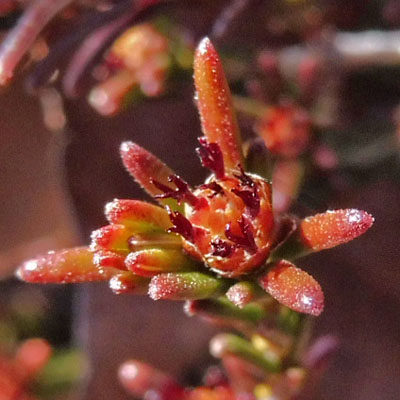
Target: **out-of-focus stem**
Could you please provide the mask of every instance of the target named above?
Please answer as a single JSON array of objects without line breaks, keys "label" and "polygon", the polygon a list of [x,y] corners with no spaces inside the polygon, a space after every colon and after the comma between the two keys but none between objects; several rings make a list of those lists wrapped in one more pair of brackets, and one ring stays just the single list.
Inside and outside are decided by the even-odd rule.
[{"label": "out-of-focus stem", "polygon": [[400,65],[400,30],[390,31],[386,31],[370,30],[372,31],[352,32],[343,32],[335,34],[325,47],[323,45],[317,48],[300,46],[294,46],[283,49],[278,55],[279,63],[283,69],[284,74],[290,76],[296,75],[300,64],[305,60],[318,53],[319,58],[323,60],[337,62],[343,69],[351,69],[369,66],[375,66]]},{"label": "out-of-focus stem", "polygon": [[229,2],[228,6],[223,9],[221,13],[217,18],[214,23],[210,35],[213,40],[222,40],[228,31],[230,26],[237,20],[239,19],[240,15],[248,9],[254,2],[254,0],[234,0]]},{"label": "out-of-focus stem", "polygon": [[42,30],[53,17],[70,3],[73,0],[37,0],[32,3],[17,24],[11,31],[1,45],[0,50],[0,85],[5,85],[13,76],[15,68],[22,58],[30,48]]},{"label": "out-of-focus stem", "polygon": [[68,66],[63,79],[63,87],[65,92],[68,96],[73,97],[79,93],[78,86],[84,73],[91,64],[102,48],[114,38],[132,18],[132,14],[122,16],[106,25],[99,28],[86,38],[83,43],[75,53],[72,58]]}]

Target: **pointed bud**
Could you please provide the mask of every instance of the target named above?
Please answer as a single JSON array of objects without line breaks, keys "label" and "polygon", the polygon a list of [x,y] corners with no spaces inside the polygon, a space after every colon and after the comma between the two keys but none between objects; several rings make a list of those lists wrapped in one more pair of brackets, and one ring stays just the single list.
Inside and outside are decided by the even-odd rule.
[{"label": "pointed bud", "polygon": [[92,251],[102,250],[106,250],[120,252],[124,254],[128,253],[130,249],[129,246],[129,238],[133,235],[132,230],[123,225],[107,225],[92,232],[91,237],[91,243],[90,247]]},{"label": "pointed bud", "polygon": [[154,300],[193,300],[214,297],[221,295],[224,293],[229,285],[229,281],[225,279],[219,278],[199,272],[185,272],[181,273],[167,273],[158,275],[152,278],[149,287],[149,296]]},{"label": "pointed bud", "polygon": [[244,165],[240,141],[240,136],[236,117],[233,109],[231,95],[222,66],[221,60],[214,47],[208,38],[204,38],[197,47],[194,60],[194,77],[197,94],[198,105],[203,131],[207,139],[208,143],[217,143],[221,149],[224,159],[226,169],[236,169],[238,164]]},{"label": "pointed bud", "polygon": [[281,369],[281,363],[278,357],[275,356],[270,353],[264,353],[255,348],[253,344],[247,340],[238,336],[231,334],[219,334],[210,341],[210,352],[214,357],[221,358],[227,355],[235,355],[259,367],[268,372],[279,372]]},{"label": "pointed bud", "polygon": [[[143,188],[149,195],[154,196],[164,193],[151,182],[154,180],[168,186],[169,184],[169,177],[176,174],[159,159],[154,155],[133,142],[123,142],[120,148],[120,152],[124,166],[133,177]],[[176,200],[172,199],[159,199],[160,204],[169,204],[174,210],[178,209]]]},{"label": "pointed bud", "polygon": [[118,370],[118,378],[127,391],[136,397],[141,398],[145,397],[148,392],[156,393],[155,398],[162,400],[174,399],[179,400],[183,399],[184,392],[183,389],[174,379],[149,365],[136,360],[130,360],[123,363]]},{"label": "pointed bud", "polygon": [[292,263],[282,260],[277,263],[262,276],[259,279],[260,286],[268,293],[279,302],[295,311],[317,316],[320,315],[324,307],[324,296],[321,287],[315,279],[304,271],[296,267]]},{"label": "pointed bud", "polygon": [[75,283],[108,280],[119,271],[112,268],[98,269],[93,261],[93,253],[86,247],[78,247],[70,249],[58,251],[53,251],[26,262],[17,270],[16,275],[19,279],[29,282],[36,283]]},{"label": "pointed bud", "polygon": [[110,279],[109,284],[110,289],[116,294],[134,293],[135,294],[146,294],[148,289],[149,279],[137,276],[132,273],[128,271],[124,271],[126,272],[121,272],[115,275]]},{"label": "pointed bud", "polygon": [[170,250],[153,248],[134,252],[129,254],[126,259],[125,262],[127,269],[140,276],[151,277],[161,273],[183,271],[187,271],[193,269],[195,265],[191,258],[185,255],[181,249],[174,250],[168,249]]},{"label": "pointed bud", "polygon": [[165,231],[172,226],[172,225],[167,212],[163,208],[143,201],[135,200],[127,200],[116,199],[105,205],[105,215],[110,224],[120,224],[130,228],[136,233]]}]

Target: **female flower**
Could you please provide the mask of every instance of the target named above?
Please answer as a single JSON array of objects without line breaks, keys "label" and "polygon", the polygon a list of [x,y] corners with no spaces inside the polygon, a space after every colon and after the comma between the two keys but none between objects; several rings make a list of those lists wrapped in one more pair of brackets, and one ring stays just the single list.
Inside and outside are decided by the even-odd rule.
[{"label": "female flower", "polygon": [[209,39],[205,38],[198,46],[194,62],[194,75],[197,100],[204,136],[199,139],[200,146],[197,151],[203,166],[211,170],[212,174],[203,185],[193,188],[156,157],[135,143],[126,142],[121,145],[121,154],[124,165],[137,182],[158,201],[159,205],[135,200],[115,200],[105,206],[106,216],[110,224],[93,232],[91,246],[49,254],[27,262],[18,271],[18,277],[30,282],[75,282],[99,280],[110,280],[110,286],[116,293],[131,292],[141,293],[147,291],[152,299],[195,300],[220,297],[225,294],[235,304],[241,307],[256,299],[271,296],[284,305],[296,311],[317,315],[323,311],[323,293],[318,283],[308,274],[295,266],[290,260],[308,253],[330,248],[349,241],[364,233],[373,224],[373,219],[367,212],[356,210],[329,211],[300,221],[290,216],[273,216],[271,197],[271,183],[262,177],[246,170],[246,160],[242,152],[237,121],[232,106],[230,93],[218,54]]}]

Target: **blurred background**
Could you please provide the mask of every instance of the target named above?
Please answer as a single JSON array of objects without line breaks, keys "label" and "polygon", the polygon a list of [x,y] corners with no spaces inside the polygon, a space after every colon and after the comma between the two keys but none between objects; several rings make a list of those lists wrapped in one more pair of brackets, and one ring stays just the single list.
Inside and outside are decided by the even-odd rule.
[{"label": "blurred background", "polygon": [[[339,337],[341,347],[315,393],[313,399],[392,400],[400,398],[400,264],[400,144],[400,3],[396,0],[296,0],[170,1],[143,14],[126,17],[139,2],[89,0],[67,4],[47,25],[26,53],[11,83],[0,91],[0,203],[0,353],[12,352],[21,340],[35,336],[45,337],[56,348],[58,377],[42,375],[42,392],[50,398],[95,399],[129,399],[116,380],[117,366],[128,358],[138,358],[169,371],[188,384],[197,383],[205,367],[214,361],[208,354],[208,342],[215,328],[185,316],[180,303],[155,303],[146,298],[113,295],[104,284],[42,288],[17,282],[12,276],[16,267],[24,260],[45,251],[88,242],[91,230],[104,225],[103,204],[115,198],[146,198],[124,170],[118,152],[120,142],[130,139],[155,153],[190,183],[200,183],[205,175],[194,152],[201,128],[193,99],[191,60],[194,46],[205,34],[210,36],[221,54],[233,93],[244,137],[270,138],[273,160],[283,168],[276,172],[282,197],[273,200],[303,216],[333,208],[353,207],[366,210],[375,217],[375,226],[358,240],[334,250],[302,259],[298,265],[312,273],[324,289],[327,304],[323,315],[315,321],[315,335],[329,333]],[[34,1],[1,1],[0,27],[3,40],[18,20],[32,10]],[[287,126],[305,140],[286,151],[283,142]],[[82,54],[89,54],[90,60],[83,61]],[[99,37],[99,29],[109,33]]]}]

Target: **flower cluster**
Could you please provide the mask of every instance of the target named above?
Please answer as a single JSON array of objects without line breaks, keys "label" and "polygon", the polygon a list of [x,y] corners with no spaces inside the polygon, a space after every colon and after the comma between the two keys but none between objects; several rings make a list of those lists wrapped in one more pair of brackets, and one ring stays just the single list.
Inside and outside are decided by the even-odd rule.
[{"label": "flower cluster", "polygon": [[320,286],[310,275],[293,264],[292,259],[312,252],[328,249],[356,238],[370,228],[374,220],[368,213],[354,209],[329,211],[300,220],[288,215],[273,215],[271,196],[271,183],[261,176],[247,170],[246,158],[242,152],[238,127],[231,103],[231,97],[219,56],[209,39],[205,38],[198,46],[194,62],[194,75],[197,101],[204,135],[199,140],[198,154],[203,165],[213,173],[203,185],[193,188],[155,156],[136,144],[129,142],[121,144],[121,154],[124,165],[139,184],[158,201],[160,205],[134,200],[115,200],[104,207],[109,224],[93,232],[91,246],[50,253],[21,265],[17,273],[21,279],[32,282],[78,282],[110,279],[110,288],[117,293],[133,292],[140,293],[147,292],[152,299],[194,300],[219,297],[225,295],[235,304],[242,307],[256,299],[271,296],[287,307],[299,312],[319,315],[323,309],[324,299]]},{"label": "flower cluster", "polygon": [[[130,27],[116,39],[104,57],[104,62],[94,71],[100,82],[91,89],[88,96],[88,101],[96,111],[105,116],[110,116],[119,112],[128,104],[138,97],[137,89],[140,89],[140,93],[147,97],[157,97],[165,93],[168,79],[172,74],[173,70],[183,71],[190,68],[193,51],[183,37],[182,32],[175,32],[175,28],[167,21],[155,21],[151,23],[147,22]],[[162,26],[160,30],[158,25]]]},{"label": "flower cluster", "polygon": [[108,71],[106,78],[91,90],[89,97],[90,104],[102,115],[111,115],[120,110],[126,95],[139,85],[142,92],[147,96],[159,96],[163,91],[167,72],[170,66],[169,44],[167,38],[156,30],[152,24],[144,23],[130,28],[120,35],[111,47],[105,60],[105,67]]}]

